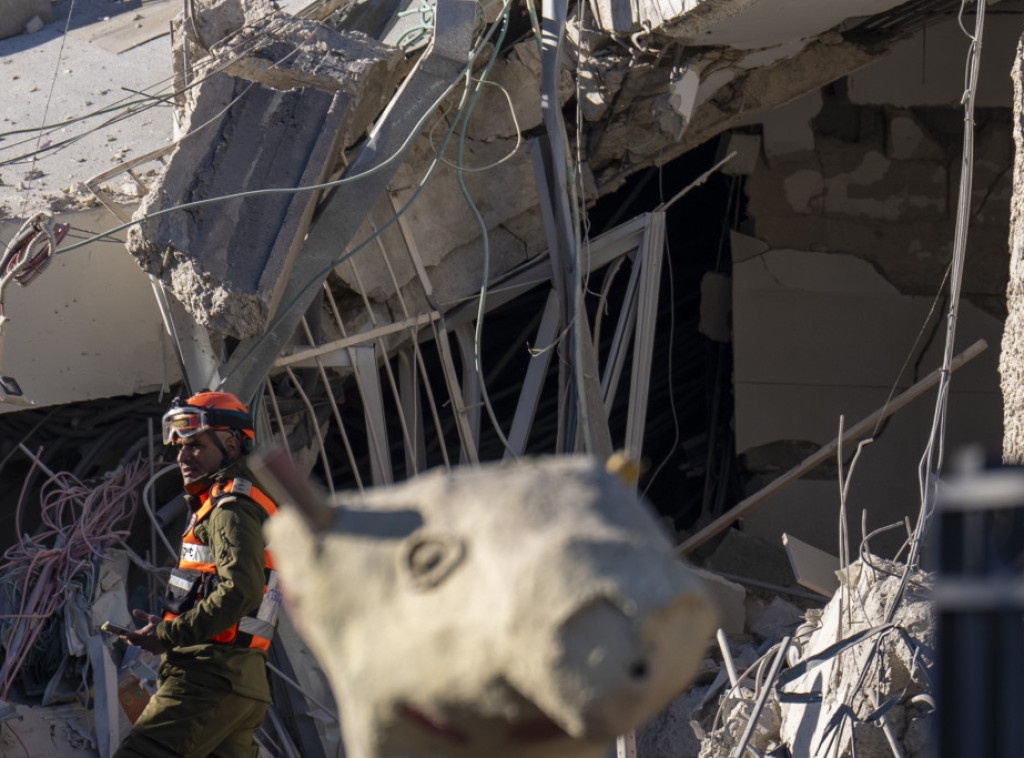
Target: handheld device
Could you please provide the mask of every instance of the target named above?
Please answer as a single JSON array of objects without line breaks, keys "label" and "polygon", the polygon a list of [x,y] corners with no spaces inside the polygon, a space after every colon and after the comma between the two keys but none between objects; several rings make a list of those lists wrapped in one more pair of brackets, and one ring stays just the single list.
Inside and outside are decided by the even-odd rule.
[{"label": "handheld device", "polygon": [[135,631],[112,623],[108,621],[102,624],[100,628],[103,632],[113,635],[126,635]]}]

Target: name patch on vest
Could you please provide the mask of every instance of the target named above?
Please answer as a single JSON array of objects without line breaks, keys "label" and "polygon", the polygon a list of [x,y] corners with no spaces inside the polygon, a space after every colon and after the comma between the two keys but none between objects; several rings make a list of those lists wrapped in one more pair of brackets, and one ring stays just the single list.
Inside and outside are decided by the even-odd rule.
[{"label": "name patch on vest", "polygon": [[211,550],[207,547],[202,545],[190,543],[183,543],[181,547],[181,560],[197,563],[213,563],[213,555]]}]

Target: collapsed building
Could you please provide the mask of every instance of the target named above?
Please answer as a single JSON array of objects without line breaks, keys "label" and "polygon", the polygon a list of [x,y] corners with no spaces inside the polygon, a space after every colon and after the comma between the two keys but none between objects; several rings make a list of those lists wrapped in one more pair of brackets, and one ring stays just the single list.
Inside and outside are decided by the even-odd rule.
[{"label": "collapsed building", "polygon": [[[688,557],[705,568],[725,599],[724,624],[752,665],[767,644],[779,661],[800,660],[776,644],[839,584],[798,575],[780,557],[809,545],[829,568],[864,540],[869,568],[843,559],[846,590],[872,592],[856,583],[899,552],[921,504],[918,465],[933,425],[928,397],[943,396],[943,445],[1000,449],[1003,421],[996,355],[1006,311],[1014,117],[1011,81],[1022,8],[1013,0],[991,3],[981,49],[974,9],[939,0],[894,0],[589,3],[356,2],[278,8],[270,3],[200,3],[165,35],[167,79],[135,101],[84,104],[99,135],[143,118],[158,138],[47,198],[34,184],[52,159],[75,151],[74,125],[54,118],[28,146],[8,129],[0,145],[5,240],[14,239],[27,215],[28,192],[72,230],[32,283],[0,283],[3,392],[0,507],[21,534],[45,534],[46,501],[86,497],[69,478],[36,495],[49,471],[92,482],[142,452],[149,469],[121,469],[128,490],[146,487],[130,545],[144,565],[165,565],[170,556],[151,520],[175,536],[173,468],[153,449],[151,424],[173,393],[218,386],[255,401],[264,439],[288,446],[329,492],[389,485],[435,467],[549,453],[586,452],[606,459],[616,448],[650,464],[641,486]],[[639,737],[641,756],[667,755],[698,738],[688,723],[721,706],[733,731],[712,722],[700,727],[705,750],[732,750],[751,718],[750,702],[719,651],[695,687]],[[287,636],[270,738],[299,745],[303,755],[331,754],[339,742],[330,692],[300,640]],[[914,664],[908,670],[901,750],[918,755],[927,694]],[[116,683],[109,655],[80,620],[81,644],[67,646]],[[98,605],[106,613],[145,575],[124,561],[99,582],[123,593]],[[73,738],[103,754],[124,724],[110,700],[104,736]],[[778,731],[761,728],[757,750],[795,744],[780,707]],[[140,50],[166,29],[143,18],[120,52]],[[47,701],[45,682],[67,679],[43,661],[27,695]],[[970,220],[970,248],[962,266],[952,265],[963,219]],[[865,728],[886,743],[894,727],[883,719]],[[161,3],[142,3],[138,14],[167,21]],[[965,90],[973,136],[965,150]],[[944,330],[956,305],[956,332]],[[974,58],[982,69],[964,84]]]}]

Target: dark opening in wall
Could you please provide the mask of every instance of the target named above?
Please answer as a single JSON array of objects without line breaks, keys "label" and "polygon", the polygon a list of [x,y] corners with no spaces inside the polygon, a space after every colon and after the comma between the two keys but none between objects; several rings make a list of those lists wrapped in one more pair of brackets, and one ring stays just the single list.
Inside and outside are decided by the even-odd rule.
[{"label": "dark opening in wall", "polygon": [[[701,282],[708,274],[730,275],[729,229],[736,228],[743,212],[742,178],[716,172],[669,207],[666,216],[667,244],[652,363],[650,398],[643,452],[649,469],[640,484],[661,514],[672,519],[677,528],[689,528],[702,515],[716,515],[736,500],[736,467],[732,428],[732,345],[711,340],[700,332]],[[638,174],[617,192],[601,199],[589,212],[592,236],[670,200],[717,162],[717,138],[670,162]],[[613,435],[620,435],[625,416],[621,400],[612,411]]]}]

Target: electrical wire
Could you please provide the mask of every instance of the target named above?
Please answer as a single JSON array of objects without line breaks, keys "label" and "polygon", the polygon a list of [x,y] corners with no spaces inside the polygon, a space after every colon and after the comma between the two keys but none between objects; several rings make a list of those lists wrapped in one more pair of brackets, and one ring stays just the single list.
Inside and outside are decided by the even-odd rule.
[{"label": "electrical wire", "polygon": [[[486,224],[465,183],[465,178],[463,169],[465,144],[470,116],[474,109],[483,85],[495,62],[502,43],[507,32],[509,21],[508,2],[502,12],[503,22],[502,27],[492,53],[479,82],[463,114],[458,146],[457,177],[459,187],[465,201],[476,219],[480,231],[482,246],[482,272],[473,345],[474,353],[474,369],[478,376],[481,398],[489,419],[496,434],[504,447],[513,458],[517,457],[498,420],[486,387],[486,379],[482,364],[482,335],[486,309],[487,289],[490,276],[490,247],[489,234]],[[471,83],[471,77],[467,71],[467,92]]]},{"label": "electrical wire", "polygon": [[149,517],[156,533],[160,538],[172,557],[176,560],[179,554],[167,537],[157,517],[153,501],[153,489],[157,480],[170,472],[179,470],[178,463],[173,463],[163,468],[149,476],[142,490],[142,502],[144,509]]},{"label": "electrical wire", "polygon": [[[446,134],[441,146],[410,196],[394,214],[357,245],[330,262],[310,278],[288,303],[284,303],[263,334],[253,342],[235,364],[220,380],[221,386],[263,342],[295,307],[310,288],[318,285],[331,271],[367,246],[399,219],[412,205],[426,186],[440,162],[440,158],[453,134],[459,118],[457,114]],[[451,93],[474,64],[499,28],[498,18],[481,37],[476,46],[469,54],[467,64],[459,75],[435,100],[412,129],[393,155],[387,158],[379,164],[350,177],[343,177],[315,188],[317,189],[337,186],[357,180],[388,165],[404,155],[407,148],[418,136],[432,113]]]},{"label": "electrical wire", "polygon": [[[275,34],[282,33],[303,17],[284,16],[268,25],[239,45],[227,48],[221,53],[204,62],[204,75],[193,80],[180,89],[163,90],[153,94],[143,91],[143,97],[138,99],[126,97],[112,104],[83,115],[34,129],[18,129],[0,132],[0,137],[25,133],[39,132],[36,150],[0,162],[0,167],[24,162],[37,154],[59,151],[92,134],[97,133],[124,120],[141,114],[153,107],[166,104],[170,99],[178,97],[215,75],[224,71],[233,64],[250,53],[263,42]],[[39,142],[44,134],[51,134],[68,126],[106,113],[115,113],[115,116],[80,134],[72,136],[58,142],[49,142],[40,149]],[[248,23],[221,42],[255,29],[262,18]],[[31,142],[31,138],[0,147],[0,152]],[[165,78],[146,89],[152,89],[172,82],[174,78]],[[296,52],[297,47],[272,64],[277,66]],[[323,4],[326,0],[318,0],[318,4]]]},{"label": "electrical wire", "polygon": [[[504,95],[513,124],[516,135],[516,144],[508,153],[499,159],[483,166],[477,167],[468,167],[454,163],[442,158],[442,163],[451,168],[467,173],[485,172],[505,163],[515,157],[522,145],[522,133],[511,97],[506,88],[496,82],[482,78],[477,80],[478,86],[489,85],[496,87]],[[437,151],[434,144],[433,136],[437,123],[441,123],[443,119],[439,119],[431,129],[429,137],[431,148]]]},{"label": "electrical wire", "polygon": [[[976,3],[975,34],[968,33],[961,22],[960,26],[970,40],[965,71],[965,88],[961,102],[964,106],[964,124],[963,151],[953,251],[950,272],[950,301],[941,375],[928,439],[918,467],[918,476],[920,504],[917,521],[909,538],[908,555],[900,574],[898,586],[890,600],[884,616],[884,624],[891,625],[904,598],[912,574],[917,568],[924,539],[934,509],[938,475],[942,470],[954,341],[960,300],[970,212],[970,201],[973,172],[974,125],[973,118],[985,14],[985,3]],[[881,644],[879,637],[874,640],[850,695],[851,699],[861,692]],[[845,710],[835,715],[844,722],[853,718],[852,701],[841,705]],[[960,19],[966,7],[966,0],[961,0]],[[867,534],[862,544],[862,551],[867,542]]]},{"label": "electrical wire", "polygon": [[[29,658],[46,624],[40,623],[55,616],[72,595],[76,581],[91,587],[95,576],[94,559],[100,559],[108,546],[123,545],[128,536],[138,502],[138,490],[144,479],[146,466],[140,458],[110,473],[96,486],[88,486],[66,472],[51,474],[40,491],[40,528],[34,536],[23,535],[4,553],[0,568],[0,587],[17,599],[18,613],[0,616],[10,632],[3,637],[6,654],[0,674],[0,700],[6,699],[19,671]],[[20,535],[20,514],[26,502],[24,487],[16,510],[16,527]],[[33,468],[38,459],[33,456]]]}]

